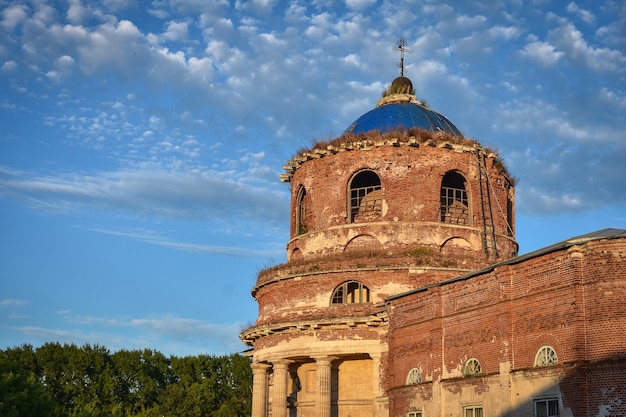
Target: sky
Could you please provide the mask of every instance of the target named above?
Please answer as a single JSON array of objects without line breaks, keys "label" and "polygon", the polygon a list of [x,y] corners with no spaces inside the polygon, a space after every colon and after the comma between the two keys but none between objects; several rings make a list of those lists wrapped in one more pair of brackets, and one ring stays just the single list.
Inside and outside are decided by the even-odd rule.
[{"label": "sky", "polygon": [[399,73],[399,55],[391,48],[402,37],[414,53],[405,55],[406,75],[412,80],[417,96],[453,122],[466,135],[497,151],[516,178],[516,231],[521,255],[574,236],[612,227],[626,230],[626,2],[615,0],[446,1],[349,0],[277,1],[126,0],[0,1],[0,348],[50,342],[101,345],[111,350],[152,348],[167,355],[228,354],[245,350],[238,333],[256,320],[257,306],[250,293],[259,270],[285,261],[289,230],[289,185],[278,181],[283,166],[300,148],[339,136],[357,118],[374,107],[382,92]]}]

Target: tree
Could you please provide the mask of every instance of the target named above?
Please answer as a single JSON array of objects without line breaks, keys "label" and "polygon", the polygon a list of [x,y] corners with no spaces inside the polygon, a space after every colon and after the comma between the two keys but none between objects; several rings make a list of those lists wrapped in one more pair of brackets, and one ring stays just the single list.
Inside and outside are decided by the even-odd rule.
[{"label": "tree", "polygon": [[0,417],[160,417],[164,415],[184,415],[190,417],[241,417],[250,415],[252,377],[249,358],[240,355],[216,356],[202,355],[179,358],[173,356],[169,358],[154,350],[121,350],[112,354],[105,347],[86,345],[79,347],[73,344],[47,343],[35,350],[29,345],[0,351]]},{"label": "tree", "polygon": [[0,357],[0,416],[7,417],[20,417],[24,416],[35,417],[54,417],[54,403],[41,384],[33,372],[16,360],[10,359],[6,352],[1,352]]}]

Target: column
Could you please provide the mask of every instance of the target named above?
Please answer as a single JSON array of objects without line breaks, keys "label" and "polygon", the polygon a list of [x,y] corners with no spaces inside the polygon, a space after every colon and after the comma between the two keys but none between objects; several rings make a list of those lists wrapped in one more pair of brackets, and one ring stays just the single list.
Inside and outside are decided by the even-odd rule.
[{"label": "column", "polygon": [[267,405],[268,401],[267,394],[268,390],[267,381],[267,373],[270,366],[266,364],[255,362],[251,364],[253,375],[253,385],[252,408],[252,417],[267,417]]},{"label": "column", "polygon": [[317,417],[331,417],[331,371],[332,361],[336,358],[332,357],[321,357],[316,359],[316,379],[317,383],[316,398]]},{"label": "column", "polygon": [[372,380],[373,384],[372,388],[373,396],[373,415],[378,416],[389,415],[388,406],[388,402],[384,394],[383,388],[381,386],[380,370],[381,357],[381,353],[377,352],[375,353],[370,353],[370,357],[372,361]]},{"label": "column", "polygon": [[288,383],[288,367],[291,361],[287,360],[278,360],[273,362],[272,361],[274,375],[273,384],[272,413],[272,417],[288,417],[289,411],[287,407]]}]

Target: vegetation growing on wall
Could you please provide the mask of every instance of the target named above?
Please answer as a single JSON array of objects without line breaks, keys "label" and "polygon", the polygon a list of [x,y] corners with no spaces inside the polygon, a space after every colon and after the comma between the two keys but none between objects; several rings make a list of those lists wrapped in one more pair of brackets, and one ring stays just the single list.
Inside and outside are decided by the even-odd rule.
[{"label": "vegetation growing on wall", "polygon": [[496,155],[494,163],[494,166],[499,172],[507,177],[511,185],[515,185],[516,179],[509,172],[501,158],[497,156],[497,152],[487,147],[483,146],[476,140],[462,136],[453,135],[445,132],[434,132],[429,130],[412,127],[408,129],[400,129],[386,132],[381,134],[378,130],[358,134],[346,133],[336,138],[328,140],[319,139],[314,141],[310,148],[299,148],[291,159],[312,151],[319,150],[325,151],[333,148],[350,150],[351,149],[358,149],[361,145],[374,146],[376,143],[388,141],[403,144],[416,143],[421,146],[437,146],[447,143],[451,145],[467,146],[468,150],[481,148],[485,153]]}]

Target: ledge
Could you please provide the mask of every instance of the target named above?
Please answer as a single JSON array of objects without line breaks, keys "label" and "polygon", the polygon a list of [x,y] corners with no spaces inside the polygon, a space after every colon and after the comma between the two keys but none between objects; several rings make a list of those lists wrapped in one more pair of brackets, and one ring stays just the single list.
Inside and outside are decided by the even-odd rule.
[{"label": "ledge", "polygon": [[367,328],[373,328],[387,325],[388,320],[386,310],[381,312],[365,316],[351,317],[342,317],[279,323],[270,325],[256,326],[241,332],[240,338],[244,344],[251,346],[259,338],[275,334],[288,333],[289,334],[312,330],[327,330],[344,329]]}]

